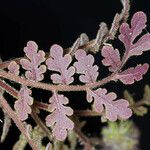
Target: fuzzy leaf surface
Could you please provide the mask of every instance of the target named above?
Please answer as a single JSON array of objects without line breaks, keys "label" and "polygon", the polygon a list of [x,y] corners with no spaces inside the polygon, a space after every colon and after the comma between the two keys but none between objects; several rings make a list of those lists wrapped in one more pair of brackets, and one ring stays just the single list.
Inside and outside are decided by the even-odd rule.
[{"label": "fuzzy leaf surface", "polygon": [[73,82],[74,80],[75,79],[71,76],[73,76],[75,72],[75,68],[73,66],[69,67],[70,64],[72,60],[72,58],[70,54],[67,54],[63,56],[63,48],[58,45],[56,45],[56,44],[52,46],[50,50],[50,56],[46,61],[46,65],[47,65],[49,70],[58,72],[59,73],[55,73],[51,75],[51,80],[52,78],[53,83],[60,84],[69,84]]},{"label": "fuzzy leaf surface", "polygon": [[[117,97],[115,93],[111,92],[109,93],[108,94],[106,89],[98,88],[100,89],[94,90],[88,90],[87,93],[87,98],[88,102],[90,102],[94,101],[93,106],[94,110],[100,113],[104,112],[105,113],[105,117],[111,121],[116,121],[118,117],[124,119],[128,119],[132,114],[132,112],[130,108],[128,108],[129,104],[127,100],[123,99],[116,100]],[[105,112],[104,110],[105,107]]]},{"label": "fuzzy leaf surface", "polygon": [[116,78],[118,79],[125,84],[132,84],[136,81],[140,81],[143,77],[144,73],[145,75],[149,68],[149,65],[146,63],[142,65],[141,64],[137,65],[134,69],[134,67],[129,68],[126,70],[120,73],[118,73]]},{"label": "fuzzy leaf surface", "polygon": [[93,65],[94,61],[94,57],[90,54],[87,55],[85,51],[81,49],[77,51],[76,50],[75,57],[77,60],[78,61],[74,63],[74,65],[76,69],[76,73],[81,74],[79,78],[81,82],[86,83],[88,83],[95,82],[97,78],[99,73],[98,72],[98,67],[97,65]]},{"label": "fuzzy leaf surface", "polygon": [[112,46],[104,46],[102,49],[101,53],[104,58],[102,61],[103,65],[105,66],[109,66],[109,71],[114,72],[118,69],[121,63],[120,56],[120,54],[118,50],[113,48]]},{"label": "fuzzy leaf surface", "polygon": [[20,68],[18,64],[14,61],[11,61],[9,65],[8,64],[8,69],[9,71],[7,72],[14,74],[15,75],[19,75],[19,68]]},{"label": "fuzzy leaf surface", "polygon": [[45,65],[41,65],[41,63],[45,61],[45,55],[44,51],[40,50],[38,52],[38,46],[35,42],[31,41],[30,40],[27,44],[27,45],[24,49],[25,54],[27,57],[27,59],[24,59],[24,58],[20,60],[20,64],[22,65],[23,69],[27,70],[25,74],[26,78],[32,80],[39,81],[43,80],[44,76],[43,73],[47,72],[46,71],[46,67]]},{"label": "fuzzy leaf surface", "polygon": [[29,89],[25,86],[21,88],[18,94],[19,99],[16,101],[14,107],[20,120],[24,121],[25,120],[28,118],[28,114],[31,114],[31,110],[32,111],[30,106],[33,104],[33,98],[29,95],[31,95],[31,90]]},{"label": "fuzzy leaf surface", "polygon": [[46,118],[46,125],[49,127],[53,126],[53,128],[52,133],[54,137],[58,140],[63,141],[67,136],[67,132],[68,130],[72,130],[74,126],[74,123],[66,116],[71,116],[73,114],[73,110],[69,107],[64,105],[68,104],[69,101],[68,98],[64,97],[64,95],[60,95],[56,93],[54,93],[54,94],[49,100],[49,110],[51,113]]},{"label": "fuzzy leaf surface", "polygon": [[143,35],[137,42],[135,41],[138,35],[139,36],[142,32],[144,28],[145,30],[146,26],[147,18],[144,12],[138,12],[134,14],[131,20],[131,28],[128,23],[123,23],[120,28],[120,33],[119,38],[124,44],[129,57],[137,55],[141,55],[144,51],[150,50],[150,34],[148,33]]}]

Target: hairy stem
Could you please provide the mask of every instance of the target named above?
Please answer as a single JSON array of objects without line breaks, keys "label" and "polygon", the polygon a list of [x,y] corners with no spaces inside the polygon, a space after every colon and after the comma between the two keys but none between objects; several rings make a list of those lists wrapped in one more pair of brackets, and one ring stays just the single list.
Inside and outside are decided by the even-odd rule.
[{"label": "hairy stem", "polygon": [[24,126],[22,122],[20,121],[15,113],[4,98],[1,96],[0,97],[0,101],[1,105],[4,109],[8,115],[15,123],[18,128],[21,132],[26,138],[30,146],[31,146],[33,150],[37,150],[38,148],[37,147],[32,140],[28,135]]},{"label": "hairy stem", "polygon": [[[101,114],[91,110],[74,110],[74,114],[79,117],[86,117],[97,116],[101,116]],[[43,102],[34,101],[34,104],[35,108],[36,108],[47,111],[49,112],[48,108],[48,104],[42,103]]]},{"label": "hairy stem", "polygon": [[1,88],[9,94],[14,97],[17,98],[18,93],[15,89],[10,86],[4,81],[0,80],[0,88]]},{"label": "hairy stem", "polygon": [[53,85],[45,83],[33,81],[34,80],[28,80],[22,77],[17,76],[15,75],[2,70],[0,70],[0,77],[11,80],[12,81],[13,81],[22,85],[28,86],[41,89],[51,91],[86,91],[87,89],[91,89],[96,88],[109,82],[115,79],[115,77],[117,74],[117,72],[113,73],[109,76],[101,80],[96,82],[83,85]]},{"label": "hairy stem", "polygon": [[0,69],[4,69],[7,68],[11,61],[15,61],[16,63],[20,64],[20,60],[25,57],[21,57],[19,58],[15,58],[15,59],[2,62],[0,62]]},{"label": "hairy stem", "polygon": [[84,117],[88,117],[97,116],[101,116],[101,114],[97,112],[90,110],[75,110],[74,112],[76,116],[81,117],[81,116]]},{"label": "hairy stem", "polygon": [[48,111],[49,113],[48,104],[42,102],[34,101],[34,104],[33,104],[35,108],[42,109],[40,110]]},{"label": "hairy stem", "polygon": [[[96,116],[100,116],[102,115],[94,111],[90,110],[74,110],[74,114],[79,117],[87,117]],[[19,92],[15,90],[15,89],[8,85],[4,82],[0,80],[0,88],[1,86],[4,90],[5,91],[14,97],[17,98],[18,93]],[[33,107],[49,112],[48,105],[48,104],[34,100],[34,102]],[[140,106],[138,105],[143,105],[144,103],[144,101],[141,102],[140,100],[140,102],[136,104],[136,105]],[[134,106],[130,106],[131,108]]]},{"label": "hairy stem", "polygon": [[[0,81],[0,87],[3,88],[4,92],[5,91],[14,97],[17,98],[18,94],[18,91],[13,88],[6,83],[1,80]],[[76,116],[100,116],[100,114],[96,112],[89,110],[75,110],[74,112]],[[48,108],[48,104],[34,100],[34,102],[33,107],[46,111],[50,112],[49,111]],[[40,119],[38,116],[37,117]],[[33,108],[32,110],[34,110]]]}]

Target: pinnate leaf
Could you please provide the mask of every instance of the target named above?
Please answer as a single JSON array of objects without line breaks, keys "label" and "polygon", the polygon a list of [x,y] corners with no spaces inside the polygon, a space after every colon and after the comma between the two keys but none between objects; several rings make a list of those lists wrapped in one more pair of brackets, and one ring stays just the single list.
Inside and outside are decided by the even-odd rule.
[{"label": "pinnate leaf", "polygon": [[131,46],[131,50],[129,52],[130,57],[131,56],[136,55],[140,55],[145,51],[150,50],[150,34],[148,33],[144,35],[135,43],[135,44]]},{"label": "pinnate leaf", "polygon": [[27,144],[27,142],[26,137],[22,134],[20,134],[18,141],[14,144],[12,150],[24,150]]},{"label": "pinnate leaf", "polygon": [[102,113],[104,110],[105,107],[105,117],[111,121],[116,121],[118,117],[124,119],[128,119],[132,114],[132,112],[130,108],[128,108],[129,104],[127,100],[123,99],[116,100],[117,97],[115,93],[111,92],[109,93],[108,94],[106,89],[98,88],[100,89],[94,90],[87,90],[87,98],[88,102],[92,102],[94,99],[94,103],[93,106],[94,110],[100,113]]},{"label": "pinnate leaf", "polygon": [[[91,103],[94,98],[94,102],[93,107],[97,112],[102,113],[104,110],[104,105],[105,107],[105,112],[106,118],[112,121],[113,121],[117,120],[118,116],[121,118],[125,119],[129,118],[132,114],[132,113],[131,109],[128,108],[129,104],[126,100],[122,99],[114,101],[116,98],[117,97],[115,93],[108,93],[107,95],[107,91],[108,90],[99,88],[100,89],[94,90],[88,89],[87,92],[87,101]],[[94,58],[91,54],[87,55],[85,51],[83,50],[79,50],[75,53],[75,57],[78,61],[79,62],[75,62],[74,66],[76,67],[76,72],[82,74],[80,77],[80,81],[87,83],[95,82],[97,78],[98,74],[97,69],[98,71],[98,67],[95,64],[93,67],[94,59]]]},{"label": "pinnate leaf", "polygon": [[126,50],[128,53],[128,57],[136,55],[140,55],[145,51],[150,50],[150,34],[148,33],[144,35],[136,42],[135,43],[135,39],[142,33],[142,30],[146,28],[146,24],[147,20],[146,15],[142,12],[139,12],[135,13],[131,21],[131,28],[127,23],[123,23],[120,28],[120,32],[119,39],[124,43]]},{"label": "pinnate leaf", "polygon": [[8,64],[8,69],[9,71],[7,72],[14,74],[15,75],[19,75],[19,68],[20,68],[18,64],[14,61],[11,61],[9,65]]},{"label": "pinnate leaf", "polygon": [[28,118],[28,114],[31,114],[31,110],[32,111],[30,106],[33,104],[33,98],[29,95],[31,95],[31,90],[29,89],[27,88],[29,87],[23,86],[20,90],[18,94],[18,98],[19,97],[17,101],[15,103],[14,107],[20,120],[24,121],[25,120]]},{"label": "pinnate leaf", "polygon": [[73,82],[74,80],[75,79],[71,76],[73,76],[75,72],[75,68],[73,66],[69,67],[70,64],[72,60],[72,58],[70,54],[67,54],[63,56],[63,48],[58,45],[56,45],[56,44],[52,46],[50,50],[50,56],[46,61],[46,65],[47,65],[49,70],[58,72],[59,73],[55,73],[51,75],[51,80],[52,78],[53,83],[60,84],[69,84]]},{"label": "pinnate leaf", "polygon": [[45,55],[44,51],[40,50],[38,52],[38,46],[35,42],[31,41],[30,40],[27,44],[27,45],[24,49],[25,54],[27,57],[27,59],[24,58],[20,60],[20,63],[25,70],[27,70],[25,74],[26,78],[32,80],[39,81],[43,80],[44,77],[43,74],[44,73],[46,72],[46,67],[45,65],[41,65],[41,63],[45,61]]},{"label": "pinnate leaf", "polygon": [[74,123],[66,116],[71,116],[73,114],[73,110],[69,107],[65,106],[64,105],[68,104],[69,100],[65,97],[63,96],[65,95],[60,95],[56,93],[54,93],[54,95],[50,98],[49,103],[50,101],[49,107],[49,111],[52,112],[52,113],[47,116],[46,119],[46,124],[48,127],[53,126],[53,128],[52,132],[54,137],[56,137],[56,139],[61,141],[65,139],[67,136],[67,130],[72,130],[74,126]]},{"label": "pinnate leaf", "polygon": [[109,66],[109,71],[114,72],[118,69],[121,63],[120,59],[120,55],[118,50],[113,48],[112,46],[104,46],[102,49],[101,53],[104,58],[102,61],[103,65],[108,66]]},{"label": "pinnate leaf", "polygon": [[76,50],[75,57],[77,60],[78,61],[74,63],[74,65],[76,69],[76,73],[77,73],[81,74],[79,78],[81,82],[86,83],[88,83],[95,82],[97,78],[99,73],[98,72],[98,67],[97,65],[93,65],[94,61],[94,57],[90,54],[87,55],[85,51],[81,49],[77,51]]},{"label": "pinnate leaf", "polygon": [[129,103],[132,107],[132,109],[133,113],[137,115],[138,116],[144,116],[147,112],[147,108],[145,106],[137,105],[131,93],[130,93],[126,90],[124,93],[124,97]]},{"label": "pinnate leaf", "polygon": [[134,105],[135,103],[134,99],[131,93],[128,92],[130,91],[125,90],[124,93],[124,98],[128,101],[130,105]]},{"label": "pinnate leaf", "polygon": [[146,62],[145,64],[141,65],[141,64],[136,66],[134,69],[133,67],[126,69],[128,70],[126,70],[122,72],[117,74],[116,78],[118,79],[125,84],[132,84],[136,81],[138,81],[142,79],[144,74],[146,74],[147,70],[148,72],[149,66]]},{"label": "pinnate leaf", "polygon": [[143,115],[147,114],[148,110],[145,106],[136,106],[138,107],[133,107],[133,112],[138,116],[145,116]]}]

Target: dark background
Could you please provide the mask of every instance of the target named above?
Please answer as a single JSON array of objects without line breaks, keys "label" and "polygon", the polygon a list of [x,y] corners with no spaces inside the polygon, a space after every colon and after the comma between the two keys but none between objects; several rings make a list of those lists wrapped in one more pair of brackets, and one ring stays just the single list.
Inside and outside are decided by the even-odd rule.
[{"label": "dark background", "polygon": [[[4,61],[5,60],[12,58],[23,56],[23,48],[29,40],[33,40],[37,42],[40,49],[44,49],[44,51],[49,51],[50,46],[55,43],[59,44],[65,48],[70,47],[73,43],[81,33],[87,33],[90,39],[95,38],[100,22],[104,21],[110,26],[116,12],[121,12],[122,6],[119,0],[95,0],[91,1],[83,0],[30,0],[0,0],[0,24],[2,25],[0,28],[0,34],[1,38],[0,43],[0,55]],[[150,85],[150,73],[146,74],[143,80],[127,87],[120,83],[116,84],[109,84],[106,86],[109,91],[116,91],[119,96],[122,96],[124,89],[128,89],[130,92],[135,94],[136,99],[140,99],[142,96],[145,83]],[[149,134],[150,136],[150,113],[149,113],[143,117],[132,117],[135,122],[141,131],[140,144],[142,150],[150,150]],[[137,11],[143,11],[147,14],[148,18],[148,27],[146,32],[150,31],[150,0],[132,0],[131,3],[132,5],[130,13],[132,15]],[[19,134],[18,130],[14,127],[12,127],[9,136],[4,144],[0,144],[0,149],[7,149],[12,146],[16,139]],[[134,66],[138,63],[149,62],[150,55],[147,51],[145,54],[140,57],[133,58],[126,66]],[[95,127],[94,132],[96,132],[99,127],[99,123],[98,119],[94,119],[90,118],[92,119],[88,121],[92,126],[87,126],[88,131],[93,131],[93,124]],[[119,42],[115,43],[115,47],[123,48],[122,44]],[[77,108],[83,105],[76,101],[76,103],[73,107]],[[101,77],[106,74],[100,70]],[[76,97],[71,99],[75,100],[78,98]],[[99,61],[97,57],[97,62]]]}]

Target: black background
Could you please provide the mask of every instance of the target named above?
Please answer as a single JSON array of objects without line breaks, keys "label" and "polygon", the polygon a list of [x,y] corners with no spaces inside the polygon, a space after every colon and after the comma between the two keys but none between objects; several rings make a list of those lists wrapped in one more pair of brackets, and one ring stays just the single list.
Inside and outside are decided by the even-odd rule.
[{"label": "black background", "polygon": [[[72,44],[81,33],[87,33],[90,39],[95,38],[100,22],[104,21],[110,26],[116,12],[121,12],[122,6],[119,0],[81,0],[25,0],[0,0],[0,24],[2,25],[0,29],[0,36],[2,37],[0,41],[0,55],[4,61],[5,60],[12,58],[23,56],[23,48],[29,40],[33,40],[37,42],[40,49],[44,49],[44,51],[49,51],[50,46],[55,43],[59,44],[65,48],[71,46]],[[150,84],[150,72],[149,74],[145,75],[143,81],[133,84],[135,85],[125,86],[120,83],[116,84],[109,84],[106,86],[109,91],[115,91],[121,97],[124,89],[128,89],[131,93],[135,93],[136,100],[142,98],[143,89],[145,84]],[[149,150],[150,148],[149,135],[150,137],[150,112],[144,117],[132,117],[139,128],[141,132],[140,144],[142,150]],[[138,11],[143,11],[147,14],[148,18],[148,27],[146,32],[150,31],[150,0],[131,0],[132,7],[130,12],[131,16]],[[16,139],[19,134],[18,130],[14,127],[12,127],[9,136],[4,144],[0,144],[0,149],[8,150],[8,147],[12,147],[12,146]],[[142,63],[150,61],[150,55],[147,51],[145,54],[140,57],[133,58],[126,66],[134,66],[138,63]],[[95,127],[94,133],[99,127],[100,122],[96,119],[92,119],[87,122],[91,124],[87,128],[88,132],[93,130],[93,124]],[[80,102],[76,96],[71,98],[75,101],[77,100],[73,107],[77,108],[82,107]],[[115,42],[115,47],[120,47],[123,51],[123,45],[119,42]],[[106,74],[101,69],[100,73],[102,77]],[[97,62],[99,61],[99,57],[97,57]]]}]

